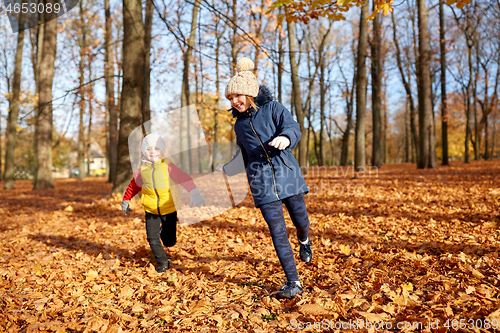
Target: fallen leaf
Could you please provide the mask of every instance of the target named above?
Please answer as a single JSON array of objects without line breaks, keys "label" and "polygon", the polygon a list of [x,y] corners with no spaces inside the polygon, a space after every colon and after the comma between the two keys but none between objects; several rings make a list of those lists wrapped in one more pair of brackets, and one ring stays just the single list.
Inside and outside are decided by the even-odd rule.
[{"label": "fallen leaf", "polygon": [[351,249],[349,245],[345,245],[341,244],[339,246],[340,250],[338,251],[342,254],[347,255],[345,256],[350,256],[351,252]]},{"label": "fallen leaf", "polygon": [[365,317],[366,320],[370,322],[378,322],[387,321],[392,318],[391,317],[391,316],[385,313],[372,313],[360,311],[357,312],[364,317]]},{"label": "fallen leaf", "polygon": [[140,303],[135,303],[132,308],[131,311],[134,313],[138,313],[143,312],[145,311],[143,307]]},{"label": "fallen leaf", "polygon": [[326,314],[329,312],[320,305],[316,304],[305,304],[300,306],[299,306],[298,310],[299,312],[304,314],[305,315],[321,315]]},{"label": "fallen leaf", "polygon": [[86,282],[95,280],[98,276],[99,275],[97,271],[93,270],[91,270],[85,274],[86,278]]}]

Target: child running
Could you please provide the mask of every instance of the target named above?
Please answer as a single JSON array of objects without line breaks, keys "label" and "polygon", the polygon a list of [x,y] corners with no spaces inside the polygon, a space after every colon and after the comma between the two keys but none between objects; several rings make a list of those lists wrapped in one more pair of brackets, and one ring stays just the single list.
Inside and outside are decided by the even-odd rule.
[{"label": "child running", "polygon": [[176,243],[177,214],[174,200],[180,197],[177,186],[169,186],[175,182],[183,186],[191,195],[190,207],[204,205],[205,201],[190,175],[184,172],[170,160],[162,157],[166,150],[166,144],[162,137],[157,134],[153,133],[143,138],[141,149],[144,156],[141,167],[136,171],[123,196],[122,209],[127,216],[130,210],[128,201],[141,191],[141,203],[144,207],[147,237],[148,241],[157,263],[156,272],[162,273],[169,268],[169,259],[162,245],[172,248]]},{"label": "child running", "polygon": [[[298,163],[290,150],[298,144],[301,137],[300,127],[291,114],[283,105],[273,100],[271,92],[267,86],[260,86],[251,70],[255,66],[249,58],[241,58],[236,65],[237,74],[229,81],[225,91],[225,96],[231,103],[233,117],[237,119],[234,126],[237,144],[240,148],[235,157],[241,152],[247,172],[247,177],[255,205],[259,208],[269,228],[276,252],[287,279],[286,283],[276,295],[280,298],[292,298],[303,291],[299,278],[292,249],[288,239],[282,204],[284,203],[295,226],[300,247],[300,259],[309,265],[312,259],[311,243],[309,239],[309,219],[303,195],[309,192]],[[231,176],[238,172],[233,159],[230,163],[217,165],[217,169]]]}]

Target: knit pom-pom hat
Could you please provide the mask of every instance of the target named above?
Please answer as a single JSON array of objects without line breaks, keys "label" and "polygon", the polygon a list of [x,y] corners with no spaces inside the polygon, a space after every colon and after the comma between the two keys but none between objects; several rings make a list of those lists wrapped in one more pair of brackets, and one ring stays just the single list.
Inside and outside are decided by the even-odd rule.
[{"label": "knit pom-pom hat", "polygon": [[254,64],[252,60],[246,57],[244,57],[238,60],[236,67],[237,74],[231,79],[226,87],[225,94],[226,98],[232,94],[240,94],[255,97],[258,95],[259,89],[259,85],[255,76],[250,70],[254,68]]}]

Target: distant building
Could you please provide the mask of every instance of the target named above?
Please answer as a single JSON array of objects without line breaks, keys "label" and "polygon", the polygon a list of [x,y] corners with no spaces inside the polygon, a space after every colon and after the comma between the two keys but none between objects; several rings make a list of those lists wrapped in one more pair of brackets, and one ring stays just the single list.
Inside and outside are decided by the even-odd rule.
[{"label": "distant building", "polygon": [[[85,158],[84,165],[85,171],[89,173],[88,176],[106,176],[107,172],[107,162],[106,157],[101,148],[97,143],[91,143],[90,147],[89,158]],[[78,158],[78,154],[76,151],[71,153],[71,163],[73,166],[68,171],[68,177],[76,177],[79,173],[77,156]]]}]

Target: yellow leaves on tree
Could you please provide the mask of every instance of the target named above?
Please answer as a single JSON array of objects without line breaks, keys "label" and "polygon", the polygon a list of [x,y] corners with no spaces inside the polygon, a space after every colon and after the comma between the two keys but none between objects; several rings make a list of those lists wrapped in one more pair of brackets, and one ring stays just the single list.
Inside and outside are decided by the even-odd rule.
[{"label": "yellow leaves on tree", "polygon": [[465,7],[463,6],[470,4],[471,2],[471,0],[449,0],[444,3],[450,6],[451,6],[455,4],[458,9],[461,9]]},{"label": "yellow leaves on tree", "polygon": [[[300,21],[307,24],[311,19],[317,19],[320,17],[325,17],[333,21],[345,20],[345,16],[341,12],[346,12],[353,7],[360,7],[364,2],[363,0],[322,0],[318,1],[302,0],[275,0],[271,6],[269,12],[281,7],[286,8],[286,14],[277,14],[279,25],[285,17],[288,22],[295,22]],[[394,10],[392,6],[395,0],[374,0],[375,8],[373,12],[368,18],[366,22],[373,20],[376,15],[380,12],[385,16]],[[466,5],[470,4],[471,0],[449,0],[445,3],[450,6],[454,4],[460,9]]]},{"label": "yellow leaves on tree", "polygon": [[375,9],[373,13],[367,18],[365,22],[367,22],[374,19],[377,14],[381,12],[382,12],[384,16],[386,16],[391,12],[394,10],[391,5],[395,2],[392,0],[384,1],[386,0],[378,0],[376,1],[375,2]]}]

